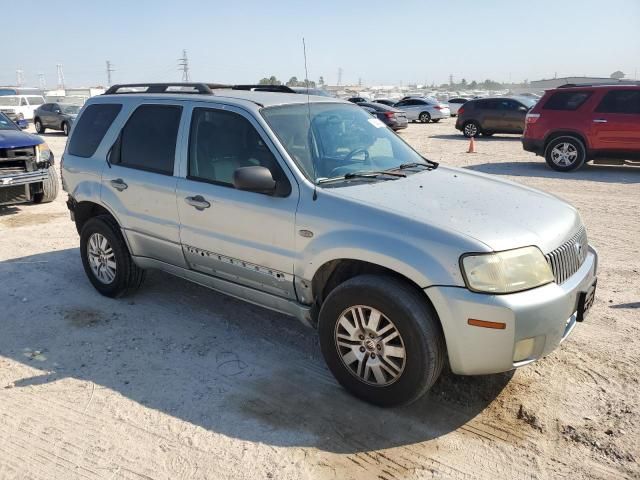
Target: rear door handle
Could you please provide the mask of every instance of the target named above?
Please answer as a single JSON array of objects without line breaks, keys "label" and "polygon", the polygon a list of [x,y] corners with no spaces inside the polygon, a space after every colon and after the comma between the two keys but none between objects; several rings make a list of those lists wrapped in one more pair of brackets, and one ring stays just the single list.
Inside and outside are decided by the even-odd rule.
[{"label": "rear door handle", "polygon": [[200,211],[210,207],[212,205],[205,198],[200,195],[185,197],[185,202]]},{"label": "rear door handle", "polygon": [[596,123],[606,123],[609,122],[605,119],[594,119],[593,122]]},{"label": "rear door handle", "polygon": [[110,181],[111,186],[119,191],[122,191],[128,188],[128,186],[122,179],[118,178]]}]

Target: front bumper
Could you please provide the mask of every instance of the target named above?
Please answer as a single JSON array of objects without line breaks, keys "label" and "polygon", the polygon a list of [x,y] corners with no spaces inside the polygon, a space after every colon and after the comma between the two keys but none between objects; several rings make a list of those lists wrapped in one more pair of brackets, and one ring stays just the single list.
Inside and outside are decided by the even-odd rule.
[{"label": "front bumper", "polygon": [[[507,371],[532,362],[552,352],[574,330],[579,294],[587,291],[596,279],[597,269],[597,251],[591,246],[587,257],[578,271],[561,285],[554,283],[523,292],[504,295],[494,295],[475,293],[460,287],[435,286],[424,289],[439,315],[442,324],[451,368],[454,373],[466,375],[488,374]],[[468,319],[506,323],[506,328],[501,330],[468,325]],[[525,340],[531,351],[525,358],[519,358],[521,350],[516,353],[516,344]]]},{"label": "front bumper", "polygon": [[39,169],[39,170],[28,172],[23,172],[4,175],[0,174],[0,188],[19,185],[23,185],[45,181],[48,175],[47,169]]}]

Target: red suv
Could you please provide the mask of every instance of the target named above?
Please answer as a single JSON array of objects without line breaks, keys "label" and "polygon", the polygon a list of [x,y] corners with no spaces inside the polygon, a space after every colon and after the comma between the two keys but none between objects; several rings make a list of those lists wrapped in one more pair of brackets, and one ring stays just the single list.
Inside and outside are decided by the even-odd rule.
[{"label": "red suv", "polygon": [[566,172],[580,168],[585,162],[599,158],[624,164],[624,160],[640,161],[640,84],[620,85],[568,85],[546,91],[544,95],[527,115],[522,140],[524,149],[545,157],[547,163],[553,169]]}]

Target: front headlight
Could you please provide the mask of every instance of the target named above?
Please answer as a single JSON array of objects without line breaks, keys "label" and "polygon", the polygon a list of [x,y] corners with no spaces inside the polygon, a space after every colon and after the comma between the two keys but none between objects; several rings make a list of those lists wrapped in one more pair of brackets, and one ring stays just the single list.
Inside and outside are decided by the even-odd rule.
[{"label": "front headlight", "polygon": [[550,267],[541,251],[536,247],[532,246],[507,251],[483,254],[471,254],[463,256],[461,262],[461,268],[468,288],[473,291],[488,293],[511,293],[526,290],[552,282],[554,278]]},{"label": "front headlight", "polygon": [[36,146],[37,162],[39,162],[37,163],[50,161],[51,157],[51,152],[47,144],[43,143]]}]

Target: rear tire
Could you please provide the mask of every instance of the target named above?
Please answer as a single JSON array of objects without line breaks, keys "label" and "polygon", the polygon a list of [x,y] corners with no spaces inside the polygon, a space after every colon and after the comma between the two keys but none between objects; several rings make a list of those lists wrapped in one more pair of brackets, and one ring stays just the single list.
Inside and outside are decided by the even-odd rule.
[{"label": "rear tire", "polygon": [[62,125],[62,130],[64,135],[67,136],[69,135],[70,127],[71,126],[67,123],[69,122],[63,122]]},{"label": "rear tire", "polygon": [[34,121],[34,126],[37,134],[44,134],[46,129],[42,124],[40,119],[39,118]]},{"label": "rear tire", "polygon": [[569,136],[562,136],[551,140],[545,149],[545,158],[548,165],[556,171],[565,172],[576,170],[583,166],[586,161],[586,149],[582,141],[575,137]]},{"label": "rear tire", "polygon": [[324,301],[319,316],[319,336],[322,353],[329,368],[340,384],[352,394],[368,402],[383,406],[391,406],[411,403],[423,395],[434,383],[440,374],[444,363],[446,347],[437,315],[425,296],[403,281],[391,277],[375,275],[362,275],[350,279],[335,288]]},{"label": "rear tire", "polygon": [[430,112],[421,112],[418,117],[420,122],[423,123],[429,123],[431,120],[431,115],[428,113]]},{"label": "rear tire", "polygon": [[47,179],[44,180],[42,186],[42,192],[35,194],[33,200],[35,204],[43,203],[47,203],[51,202],[55,200],[58,194],[59,190],[59,182],[57,174],[53,166],[49,166],[47,170]]},{"label": "rear tire", "polygon": [[474,121],[469,121],[464,124],[463,129],[463,133],[465,137],[469,138],[473,137],[477,137],[480,135],[481,131],[480,127],[478,123]]},{"label": "rear tire", "polygon": [[90,218],[81,229],[80,248],[83,266],[89,279],[98,292],[105,296],[113,298],[128,295],[136,291],[143,283],[145,276],[145,271],[137,266],[133,261],[123,237],[119,226],[113,218],[107,215]]}]

